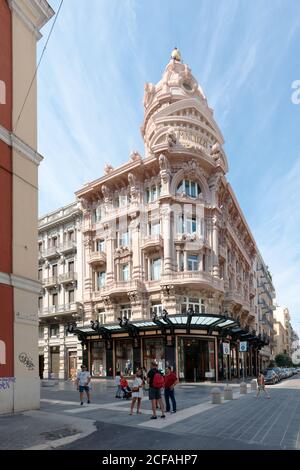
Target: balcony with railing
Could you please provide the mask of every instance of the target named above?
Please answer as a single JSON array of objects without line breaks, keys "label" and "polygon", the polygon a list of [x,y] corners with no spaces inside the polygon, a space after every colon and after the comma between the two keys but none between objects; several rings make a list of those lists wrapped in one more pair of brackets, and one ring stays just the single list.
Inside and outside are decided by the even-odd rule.
[{"label": "balcony with railing", "polygon": [[214,288],[214,289],[224,291],[224,281],[220,279],[215,277],[210,274],[203,271],[194,271],[181,271],[164,274],[162,274],[161,279],[161,284],[164,284],[168,282],[171,282],[175,284],[179,284],[194,285],[194,286]]},{"label": "balcony with railing", "polygon": [[74,240],[70,240],[65,242],[64,243],[59,245],[58,251],[61,253],[71,252],[72,251],[76,250],[76,242]]},{"label": "balcony with railing", "polygon": [[139,280],[132,280],[124,281],[120,280],[118,281],[114,281],[106,282],[105,285],[99,287],[94,291],[92,296],[94,300],[101,298],[101,296],[110,294],[127,292],[132,291],[137,291],[143,289],[143,283]]},{"label": "balcony with railing", "polygon": [[144,250],[155,248],[158,247],[163,248],[163,239],[161,235],[159,234],[154,234],[156,235],[151,235],[145,236],[142,240],[141,245],[141,249],[145,249]]},{"label": "balcony with railing", "polygon": [[46,307],[43,308],[38,310],[39,317],[50,316],[63,314],[76,312],[77,310],[76,302],[70,302],[72,303],[68,303],[60,305],[54,305]]},{"label": "balcony with railing", "polygon": [[59,284],[59,279],[57,275],[53,276],[46,278],[43,279],[42,282],[43,287],[51,287]]},{"label": "balcony with railing", "polygon": [[63,284],[69,283],[77,281],[77,273],[76,273],[72,271],[61,274],[58,277],[59,282]]},{"label": "balcony with railing", "polygon": [[95,252],[91,252],[87,259],[88,263],[92,265],[101,264],[105,264],[106,262],[106,253],[102,251],[93,251]]},{"label": "balcony with railing", "polygon": [[59,256],[59,247],[57,246],[52,246],[45,249],[41,252],[41,257],[48,258],[56,257]]}]

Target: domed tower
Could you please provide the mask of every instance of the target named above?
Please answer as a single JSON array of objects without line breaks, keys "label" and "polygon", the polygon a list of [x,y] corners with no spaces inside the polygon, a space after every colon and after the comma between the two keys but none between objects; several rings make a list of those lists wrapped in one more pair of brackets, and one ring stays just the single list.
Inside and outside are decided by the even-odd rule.
[{"label": "domed tower", "polygon": [[185,155],[189,159],[194,156],[201,163],[201,167],[210,174],[217,170],[224,174],[228,171],[227,159],[222,148],[224,141],[220,130],[213,117],[213,110],[208,106],[206,98],[202,89],[186,64],[182,63],[180,51],[176,48],[172,51],[170,61],[167,66],[160,81],[155,85],[151,83],[145,83],[144,106],[145,111],[143,125],[141,129],[145,144],[145,156],[164,153],[164,155],[177,157]]}]

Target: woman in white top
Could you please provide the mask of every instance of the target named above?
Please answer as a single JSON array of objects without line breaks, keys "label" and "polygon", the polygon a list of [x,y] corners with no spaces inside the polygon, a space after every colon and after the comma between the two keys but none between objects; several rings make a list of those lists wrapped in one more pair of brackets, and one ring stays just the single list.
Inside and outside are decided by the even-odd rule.
[{"label": "woman in white top", "polygon": [[137,414],[141,414],[140,408],[141,406],[141,401],[143,394],[142,390],[143,382],[141,378],[136,373],[132,384],[132,398],[130,414],[132,416],[135,403],[137,400]]}]

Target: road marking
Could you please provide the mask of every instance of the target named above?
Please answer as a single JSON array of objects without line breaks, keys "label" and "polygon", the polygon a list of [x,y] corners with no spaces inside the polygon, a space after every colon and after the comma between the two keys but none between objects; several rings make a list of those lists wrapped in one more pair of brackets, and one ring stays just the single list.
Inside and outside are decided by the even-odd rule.
[{"label": "road marking", "polygon": [[208,403],[203,403],[199,405],[196,405],[169,415],[168,412],[166,418],[162,420],[159,415],[157,420],[152,420],[147,422],[139,423],[138,426],[149,428],[157,428],[159,429],[164,428],[173,424],[181,421],[197,414],[204,412],[219,405],[212,404],[207,402]]},{"label": "road marking", "polygon": [[41,402],[52,404],[71,405],[78,405],[78,400],[77,402],[73,401],[56,400],[54,399],[40,399]]},{"label": "road marking", "polygon": [[[128,407],[125,408],[127,409],[120,409],[120,406],[117,407],[116,404],[111,404],[113,405],[108,404],[98,405],[93,405],[81,406],[75,409],[63,410],[63,412],[68,413],[75,414],[83,412],[86,412],[94,410],[103,410],[123,412],[129,414],[130,410],[130,407],[128,402]],[[152,414],[152,411],[147,409],[142,409],[142,414]]]}]

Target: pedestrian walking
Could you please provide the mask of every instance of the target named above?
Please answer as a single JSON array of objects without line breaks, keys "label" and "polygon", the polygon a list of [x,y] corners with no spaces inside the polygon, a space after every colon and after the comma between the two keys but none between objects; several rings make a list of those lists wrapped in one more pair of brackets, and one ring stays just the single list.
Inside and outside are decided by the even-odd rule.
[{"label": "pedestrian walking", "polygon": [[87,369],[86,365],[83,364],[81,367],[81,371],[77,373],[76,386],[77,384],[77,390],[79,390],[80,396],[80,405],[83,405],[83,398],[84,392],[86,393],[87,397],[87,402],[89,405],[90,401],[90,396],[91,384],[90,386],[91,377],[90,373]]},{"label": "pedestrian walking", "polygon": [[118,370],[116,373],[115,380],[115,384],[117,388],[116,390],[116,394],[115,398],[121,399],[122,398],[121,395],[121,387],[120,383],[121,379],[121,374]]},{"label": "pedestrian walking", "polygon": [[161,390],[164,386],[164,378],[158,370],[156,362],[152,361],[151,364],[151,368],[147,375],[147,381],[149,384],[149,400],[151,400],[152,410],[152,414],[151,419],[157,419],[156,412],[157,402],[159,403],[161,411],[161,418],[165,418],[163,401],[161,397]]},{"label": "pedestrian walking", "polygon": [[134,377],[134,379],[132,385],[132,399],[130,413],[132,416],[135,403],[136,401],[137,403],[137,414],[141,414],[140,407],[141,409],[141,401],[143,394],[142,389],[143,385],[143,381],[139,373],[137,372]]},{"label": "pedestrian walking", "polygon": [[270,399],[271,398],[267,391],[265,387],[265,382],[264,375],[261,373],[259,373],[257,380],[258,384],[257,395],[256,393],[256,398],[258,398],[260,391],[264,391],[268,399]]},{"label": "pedestrian walking", "polygon": [[165,393],[166,411],[170,412],[170,400],[171,398],[172,406],[172,412],[170,413],[176,413],[176,404],[174,388],[178,381],[176,374],[172,371],[172,369],[169,365],[166,370],[165,381],[165,388],[164,395]]}]

